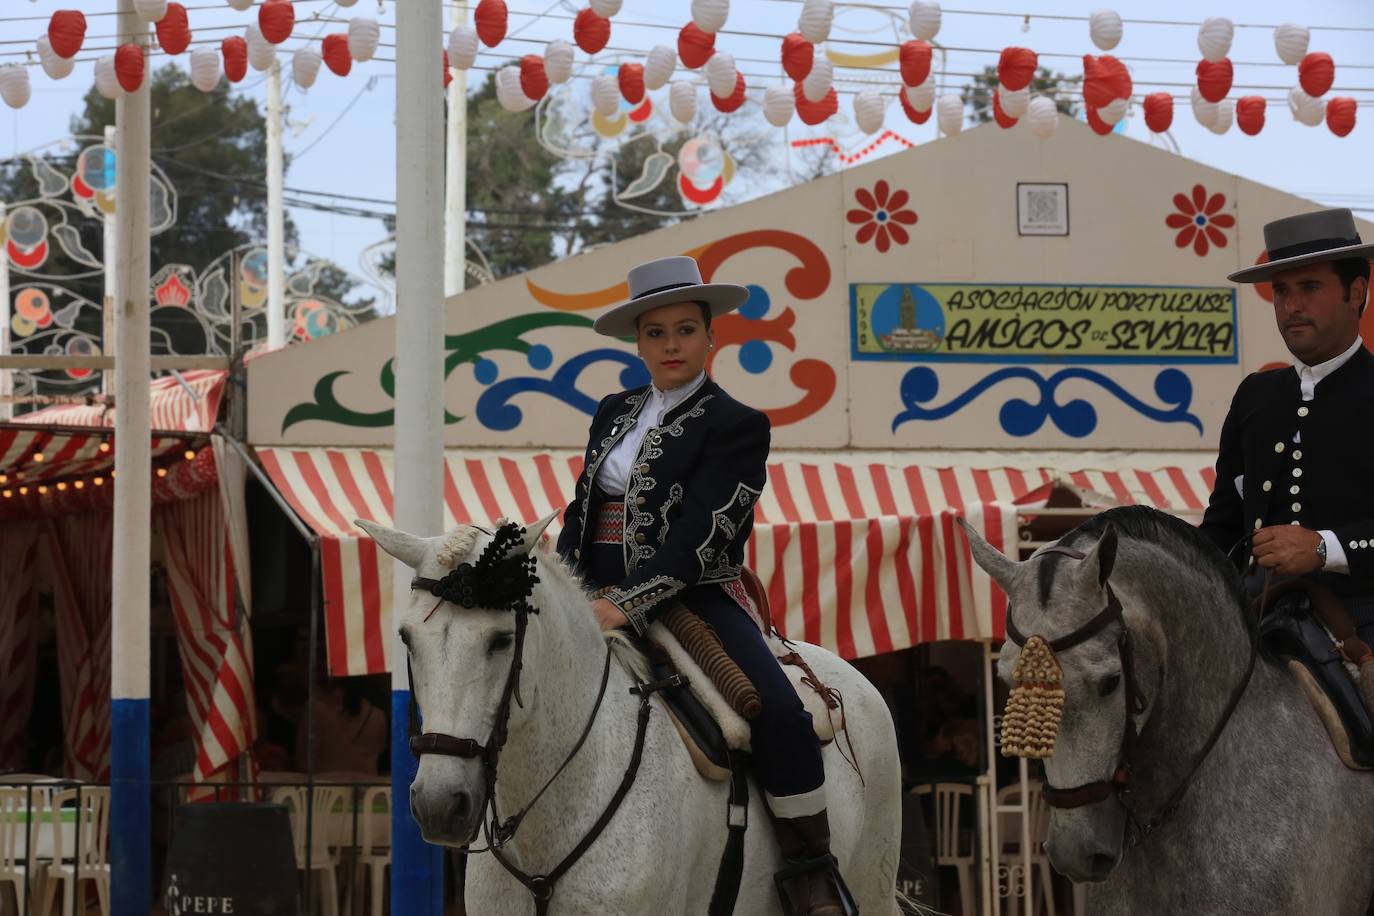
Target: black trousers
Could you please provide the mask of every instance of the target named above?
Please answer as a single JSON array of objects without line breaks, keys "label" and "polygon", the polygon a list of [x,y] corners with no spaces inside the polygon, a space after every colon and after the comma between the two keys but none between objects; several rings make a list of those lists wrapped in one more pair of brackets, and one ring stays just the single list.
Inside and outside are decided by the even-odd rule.
[{"label": "black trousers", "polygon": [[[1357,636],[1368,645],[1374,648],[1374,594],[1338,592],[1337,596],[1350,614]],[[1265,571],[1256,565],[1245,573],[1242,580],[1247,599],[1253,602],[1264,589]],[[1335,577],[1329,576],[1318,577],[1325,584],[1332,584],[1329,580]],[[1274,585],[1288,577],[1275,575],[1273,579]]]},{"label": "black trousers", "polygon": [[[763,709],[751,723],[752,760],[764,791],[776,798],[806,794],[820,788],[825,780],[820,745],[814,730],[812,720],[752,618],[717,585],[703,585],[687,589],[680,595],[682,603],[713,628],[727,653],[759,691]],[[590,562],[584,563],[584,575],[599,588],[621,583],[626,573],[621,546],[599,543],[592,548]]]}]

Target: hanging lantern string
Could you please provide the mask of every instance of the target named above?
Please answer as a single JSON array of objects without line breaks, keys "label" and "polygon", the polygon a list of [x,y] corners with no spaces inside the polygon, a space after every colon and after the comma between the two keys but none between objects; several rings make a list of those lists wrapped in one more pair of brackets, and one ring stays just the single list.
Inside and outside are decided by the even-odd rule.
[{"label": "hanging lantern string", "polygon": [[[48,22],[51,18],[51,14],[47,15],[36,15],[5,17],[0,17],[0,22],[20,22],[29,21]],[[226,8],[222,2],[209,4],[185,7],[187,13],[202,10],[225,12]],[[119,15],[119,11],[97,11],[83,14],[87,19],[101,17],[111,17]],[[294,4],[298,6],[307,3],[326,3],[332,6],[337,0],[293,0]],[[261,0],[255,0],[255,6],[261,6]]]}]

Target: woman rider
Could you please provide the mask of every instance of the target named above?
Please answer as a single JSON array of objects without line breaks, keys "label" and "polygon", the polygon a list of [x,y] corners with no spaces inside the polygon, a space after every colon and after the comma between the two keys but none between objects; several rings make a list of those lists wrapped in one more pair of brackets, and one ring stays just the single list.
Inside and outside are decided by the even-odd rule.
[{"label": "woman rider", "polygon": [[[764,709],[751,723],[753,758],[785,857],[792,863],[829,857],[829,834],[821,753],[812,722],[752,618],[739,579],[744,547],[752,528],[754,506],[765,484],[771,426],[764,414],[733,399],[705,374],[705,362],[713,345],[711,318],[738,308],[749,296],[744,286],[702,283],[695,259],[672,256],[643,264],[628,272],[631,299],[597,318],[595,331],[616,338],[633,337],[653,383],[603,398],[592,421],[584,466],[558,542],[558,552],[581,571],[589,583],[606,591],[593,605],[603,629],[628,626],[641,636],[660,613],[681,602],[714,629],[725,650],[758,689]],[[831,870],[805,871],[789,889],[795,914],[845,915]]]}]

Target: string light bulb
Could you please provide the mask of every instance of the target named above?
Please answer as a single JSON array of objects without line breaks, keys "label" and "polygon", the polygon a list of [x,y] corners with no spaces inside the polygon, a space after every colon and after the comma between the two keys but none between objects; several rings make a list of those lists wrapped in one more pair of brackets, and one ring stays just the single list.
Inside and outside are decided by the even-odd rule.
[{"label": "string light bulb", "polygon": [[156,469],[156,473],[159,478],[165,478],[167,475],[167,469],[164,467],[160,467]]},{"label": "string light bulb", "polygon": [[39,495],[46,495],[48,491],[47,485],[39,485],[38,490]]},{"label": "string light bulb", "polygon": [[28,494],[28,486],[22,486],[18,489],[21,496],[24,496]]},{"label": "string light bulb", "polygon": [[102,453],[108,453],[110,450],[110,443],[107,441],[100,443],[98,450]]},{"label": "string light bulb", "polygon": [[98,487],[103,486],[104,482],[104,478],[100,476],[93,477],[93,484]]},{"label": "string light bulb", "polygon": [[84,488],[85,484],[86,483],[82,480],[79,479],[73,482],[73,486],[76,490],[80,490]]},{"label": "string light bulb", "polygon": [[2,494],[5,499],[10,499],[13,495],[12,490],[8,489],[4,489]]},{"label": "string light bulb", "polygon": [[32,460],[36,463],[41,463],[45,460],[45,456],[43,452],[39,451],[40,452],[34,452],[32,456]]},{"label": "string light bulb", "polygon": [[187,449],[184,453],[185,460],[190,461],[194,460],[196,456],[196,452],[192,449]]},{"label": "string light bulb", "polygon": [[56,485],[56,489],[59,491],[64,491],[68,488],[66,482],[58,482]]}]

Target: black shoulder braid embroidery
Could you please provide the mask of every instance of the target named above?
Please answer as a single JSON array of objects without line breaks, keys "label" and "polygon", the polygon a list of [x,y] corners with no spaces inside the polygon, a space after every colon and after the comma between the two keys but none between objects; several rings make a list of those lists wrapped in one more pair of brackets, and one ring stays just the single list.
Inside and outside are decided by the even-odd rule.
[{"label": "black shoulder braid embroidery", "polygon": [[499,528],[475,564],[464,562],[437,581],[418,577],[412,580],[412,588],[424,588],[438,598],[468,609],[477,608],[525,613],[538,613],[528,600],[539,580],[535,570],[535,558],[531,553],[509,554],[523,542],[526,532],[524,528],[513,523],[507,523]]}]

